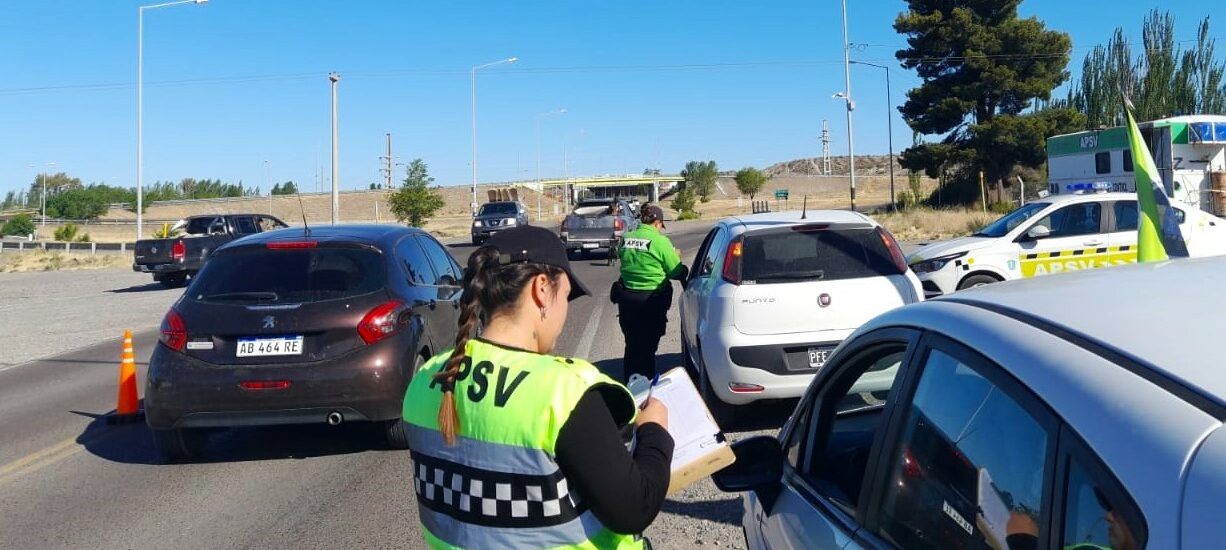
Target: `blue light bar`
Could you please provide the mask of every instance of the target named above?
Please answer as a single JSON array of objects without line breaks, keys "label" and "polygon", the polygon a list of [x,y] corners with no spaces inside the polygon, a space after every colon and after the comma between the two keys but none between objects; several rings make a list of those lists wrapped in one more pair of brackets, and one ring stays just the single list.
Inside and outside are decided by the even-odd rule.
[{"label": "blue light bar", "polygon": [[1111,187],[1110,182],[1083,182],[1079,183],[1067,184],[1065,187],[1066,191],[1070,193],[1101,192],[1109,191]]}]

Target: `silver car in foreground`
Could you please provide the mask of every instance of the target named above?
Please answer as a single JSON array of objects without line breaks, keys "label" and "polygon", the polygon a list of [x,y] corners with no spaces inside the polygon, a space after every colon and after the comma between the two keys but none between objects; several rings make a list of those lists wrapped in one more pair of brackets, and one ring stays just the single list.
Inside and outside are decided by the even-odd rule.
[{"label": "silver car in foreground", "polygon": [[1226,541],[1226,373],[1220,340],[1226,336],[1226,259],[1207,258],[1098,270],[996,285],[894,310],[867,323],[841,345],[815,379],[778,437],[757,437],[736,443],[737,463],[714,477],[724,491],[747,491],[743,522],[748,548],[830,548],[1115,549],[1222,548]]}]

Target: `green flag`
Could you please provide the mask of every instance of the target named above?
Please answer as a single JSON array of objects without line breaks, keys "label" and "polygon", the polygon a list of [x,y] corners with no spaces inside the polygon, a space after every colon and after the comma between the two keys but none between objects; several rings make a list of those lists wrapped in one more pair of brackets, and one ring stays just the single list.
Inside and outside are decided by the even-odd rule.
[{"label": "green flag", "polygon": [[1139,210],[1138,215],[1137,262],[1163,261],[1171,257],[1187,257],[1188,253],[1174,213],[1161,182],[1159,172],[1132,113],[1130,102],[1125,98],[1131,153],[1134,163],[1134,171]]}]

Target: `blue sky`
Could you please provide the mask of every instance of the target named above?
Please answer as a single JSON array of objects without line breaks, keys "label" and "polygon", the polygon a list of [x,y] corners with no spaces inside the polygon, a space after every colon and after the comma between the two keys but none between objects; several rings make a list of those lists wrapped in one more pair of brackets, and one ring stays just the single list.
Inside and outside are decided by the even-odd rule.
[{"label": "blue sky", "polygon": [[[813,1],[430,2],[341,0],[211,0],[208,4],[176,6],[145,12],[145,182],[212,177],[265,187],[264,160],[268,160],[268,181],[296,180],[305,191],[315,188],[317,165],[328,175],[330,152],[329,70],[340,72],[341,178],[344,188],[358,188],[378,180],[385,133],[392,133],[398,162],[423,157],[441,185],[470,182],[470,66],[515,56],[520,62],[481,71],[478,82],[479,174],[481,182],[533,178],[536,174],[534,115],[563,107],[568,113],[544,119],[541,146],[543,175],[638,172],[651,166],[675,173],[688,159],[715,159],[724,170],[820,154],[821,120],[830,120],[836,156],[847,151],[842,104],[830,96],[843,88],[839,2]],[[125,0],[8,0],[0,23],[0,129],[0,192],[26,186],[46,162],[87,182],[135,185],[136,2]],[[1118,24],[1134,36],[1153,1],[1081,2],[1026,0],[1021,11],[1073,36],[1073,73],[1088,49],[1106,40]],[[857,153],[887,152],[886,112],[893,114],[896,151],[910,143],[910,131],[886,102],[882,70],[853,66]],[[890,24],[905,5],[902,1],[849,0],[850,30],[854,59],[897,66],[892,53],[904,44]],[[1190,39],[1212,3],[1180,0],[1162,4],[1176,15],[1178,39]],[[916,77],[900,69],[893,72],[893,104],[899,104]],[[1217,27],[1213,35],[1226,38],[1226,27]]]}]

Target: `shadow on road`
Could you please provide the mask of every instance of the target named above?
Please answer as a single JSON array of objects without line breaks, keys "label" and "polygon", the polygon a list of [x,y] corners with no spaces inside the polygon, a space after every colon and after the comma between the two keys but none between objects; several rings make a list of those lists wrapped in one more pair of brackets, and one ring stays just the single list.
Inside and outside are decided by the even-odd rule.
[{"label": "shadow on road", "polygon": [[116,293],[120,294],[125,293],[135,293],[159,291],[175,291],[182,292],[182,289],[169,289],[160,284],[162,283],[154,282],[146,284],[119,289],[106,290],[107,293]]},{"label": "shadow on road", "polygon": [[721,523],[738,527],[742,525],[742,507],[740,495],[730,495],[726,498],[717,500],[710,500],[691,502],[685,502],[666,500],[662,507],[662,512],[664,512],[704,520]]},{"label": "shadow on road", "polygon": [[[613,378],[620,381],[625,382],[625,378],[623,362],[623,358],[618,357],[595,362],[594,364],[600,371]],[[680,353],[672,353],[670,354],[657,355],[656,360],[656,365],[659,372],[664,372],[670,370],[675,367],[681,365],[681,357]]]},{"label": "shadow on road", "polygon": [[[358,453],[376,450],[386,450],[376,426],[355,423],[334,427],[324,425],[280,426],[220,429],[210,432],[201,455],[184,463],[220,463],[307,458]],[[155,449],[151,431],[143,422],[115,425],[107,424],[105,415],[71,410],[72,413],[94,419],[76,440],[89,452],[103,459],[126,464],[157,465],[165,464]]]}]

